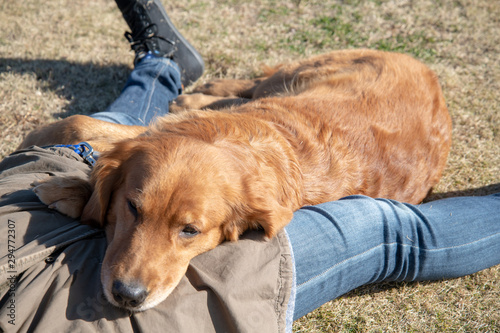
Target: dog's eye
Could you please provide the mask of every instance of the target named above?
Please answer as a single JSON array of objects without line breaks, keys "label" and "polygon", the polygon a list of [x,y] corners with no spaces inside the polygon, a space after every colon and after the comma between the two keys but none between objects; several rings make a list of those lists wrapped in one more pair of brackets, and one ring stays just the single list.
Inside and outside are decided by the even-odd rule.
[{"label": "dog's eye", "polygon": [[199,234],[200,232],[198,229],[191,225],[185,225],[180,234],[181,237],[188,238],[193,237]]},{"label": "dog's eye", "polygon": [[138,212],[137,207],[135,203],[129,200],[127,201],[129,210],[134,217],[137,218],[138,216]]}]

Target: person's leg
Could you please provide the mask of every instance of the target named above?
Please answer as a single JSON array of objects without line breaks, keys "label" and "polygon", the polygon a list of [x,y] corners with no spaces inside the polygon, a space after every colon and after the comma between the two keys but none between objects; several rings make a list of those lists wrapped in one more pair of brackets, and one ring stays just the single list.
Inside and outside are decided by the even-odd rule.
[{"label": "person's leg", "polygon": [[144,59],[138,63],[130,75],[120,96],[103,112],[93,114],[91,117],[106,121],[126,125],[132,125],[147,126],[156,118],[167,114],[169,109],[169,102],[175,99],[182,92],[180,73],[177,64],[168,58],[152,57]]},{"label": "person's leg", "polygon": [[445,199],[415,206],[384,199],[373,199],[361,196],[348,197],[338,201],[300,209],[286,228],[293,251],[297,283],[294,320],[312,311],[323,304],[360,286],[374,282],[395,281],[437,280],[462,276],[473,273],[500,263],[500,194],[481,197],[462,197]]},{"label": "person's leg", "polygon": [[170,20],[159,0],[116,0],[116,3],[131,31],[125,34],[135,54],[134,62],[135,66],[119,98],[103,112],[95,113],[92,117],[110,122],[126,125],[134,125],[147,126],[158,117],[167,114],[169,103],[173,100],[182,92],[182,88],[196,81],[203,74],[204,64],[202,57],[187,40],[183,37]]}]

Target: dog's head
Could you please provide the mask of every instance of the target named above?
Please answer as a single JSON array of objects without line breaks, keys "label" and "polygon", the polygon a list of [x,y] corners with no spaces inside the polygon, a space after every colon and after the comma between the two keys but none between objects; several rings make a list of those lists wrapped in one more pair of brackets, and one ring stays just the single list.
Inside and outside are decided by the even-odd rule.
[{"label": "dog's head", "polygon": [[82,219],[96,222],[105,227],[108,245],[102,267],[101,278],[105,295],[112,304],[133,311],[141,311],[153,307],[165,299],[177,285],[184,274],[192,258],[215,247],[225,240],[235,241],[245,230],[252,228],[263,228],[267,238],[273,236],[292,218],[292,209],[282,206],[270,189],[274,186],[257,180],[255,166],[246,166],[243,156],[236,156],[227,149],[189,138],[164,135],[154,137],[143,137],[117,144],[114,149],[100,158],[92,174],[94,191],[83,213]]}]

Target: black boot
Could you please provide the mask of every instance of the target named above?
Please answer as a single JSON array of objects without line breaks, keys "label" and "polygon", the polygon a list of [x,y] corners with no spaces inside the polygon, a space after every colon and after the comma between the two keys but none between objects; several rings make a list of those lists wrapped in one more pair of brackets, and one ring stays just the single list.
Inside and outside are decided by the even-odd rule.
[{"label": "black boot", "polygon": [[134,64],[136,64],[141,60],[149,53],[159,57],[164,57],[172,59],[181,68],[181,78],[182,84],[186,87],[197,80],[203,74],[204,68],[204,63],[202,57],[194,48],[177,30],[167,15],[164,8],[159,0],[115,0],[123,16],[132,31],[125,33],[125,37],[130,41],[131,47],[135,52]]}]

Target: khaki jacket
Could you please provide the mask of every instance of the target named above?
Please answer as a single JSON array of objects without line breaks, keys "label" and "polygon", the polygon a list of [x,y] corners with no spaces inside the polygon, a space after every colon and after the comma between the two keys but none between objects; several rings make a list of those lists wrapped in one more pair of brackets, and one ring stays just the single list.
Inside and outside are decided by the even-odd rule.
[{"label": "khaki jacket", "polygon": [[265,242],[260,232],[248,232],[237,243],[225,243],[215,249],[193,259],[184,278],[168,299],[156,307],[144,312],[131,314],[111,305],[104,299],[100,282],[100,268],[106,248],[106,241],[103,231],[89,227],[49,209],[39,201],[31,190],[31,182],[51,175],[66,175],[88,177],[90,169],[77,154],[66,148],[44,148],[33,147],[13,154],[0,163],[0,331],[13,332],[260,332],[285,332],[285,315],[291,292],[293,265],[286,235],[283,231],[274,239]]}]

